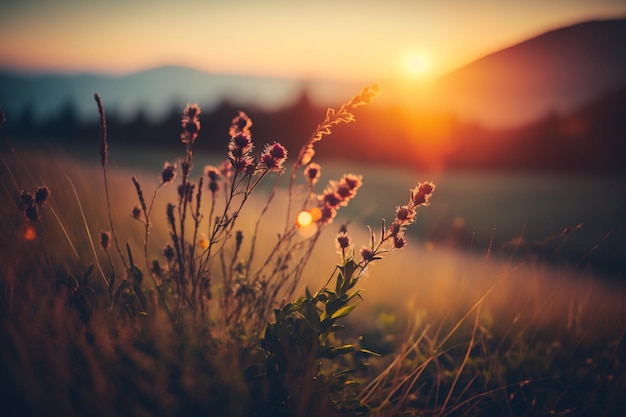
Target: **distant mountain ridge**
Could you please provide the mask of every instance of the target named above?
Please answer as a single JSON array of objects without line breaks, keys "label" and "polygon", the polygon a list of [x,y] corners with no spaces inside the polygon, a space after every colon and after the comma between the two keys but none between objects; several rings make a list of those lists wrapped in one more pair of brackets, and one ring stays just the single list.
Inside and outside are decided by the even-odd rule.
[{"label": "distant mountain ridge", "polygon": [[182,108],[186,103],[196,102],[211,109],[224,100],[241,105],[258,106],[269,108],[278,108],[296,100],[304,87],[318,93],[322,103],[330,90],[337,95],[349,96],[357,90],[348,83],[329,82],[318,80],[300,80],[279,78],[207,73],[189,67],[166,66],[118,77],[89,74],[73,75],[21,75],[0,71],[0,106],[14,117],[21,117],[24,111],[30,112],[38,121],[55,116],[67,106],[72,106],[81,120],[97,119],[97,111],[93,98],[94,92],[98,92],[107,106],[107,110],[127,119],[135,117],[138,112],[142,112],[150,119],[156,119],[165,115],[174,107]]}]

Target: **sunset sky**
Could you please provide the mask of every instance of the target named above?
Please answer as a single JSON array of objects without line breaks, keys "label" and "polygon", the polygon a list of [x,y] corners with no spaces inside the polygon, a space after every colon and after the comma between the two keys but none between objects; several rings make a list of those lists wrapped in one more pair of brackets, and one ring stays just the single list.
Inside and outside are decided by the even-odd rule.
[{"label": "sunset sky", "polygon": [[184,2],[111,0],[107,1],[75,0],[4,0],[0,15],[0,68],[31,72],[125,74],[162,65],[184,65],[211,72],[263,75],[296,78],[324,78],[367,82],[396,77],[428,78],[446,73],[485,55],[552,29],[590,19],[602,19],[626,16],[626,3],[622,0],[531,0],[515,2],[488,0],[467,1],[463,0],[421,1],[395,0],[377,1],[367,0],[265,1],[243,0],[188,1]]}]

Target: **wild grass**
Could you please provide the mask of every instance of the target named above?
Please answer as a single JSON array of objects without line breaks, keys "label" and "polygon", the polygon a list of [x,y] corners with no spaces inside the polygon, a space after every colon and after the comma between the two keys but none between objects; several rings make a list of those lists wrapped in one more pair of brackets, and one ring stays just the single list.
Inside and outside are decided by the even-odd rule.
[{"label": "wild grass", "polygon": [[[369,227],[342,215],[342,206],[358,204],[361,176],[350,174],[322,185],[313,162],[315,143],[329,135],[334,124],[354,122],[353,109],[373,99],[378,91],[366,89],[336,111],[331,109],[288,167],[287,152],[274,142],[253,152],[250,121],[245,114],[234,115],[225,143],[226,164],[212,156],[194,154],[193,143],[202,139],[197,106],[187,106],[182,117],[181,156],[150,172],[115,166],[116,149],[108,147],[104,107],[98,98],[102,119],[98,166],[58,153],[9,151],[2,154],[1,267],[1,402],[6,415],[168,416],[173,415],[273,416],[346,415],[399,416],[546,415],[620,415],[626,411],[622,398],[626,390],[625,354],[626,294],[619,283],[604,283],[588,272],[536,263],[526,264],[428,246],[404,235],[405,228],[419,219],[433,191],[431,183],[407,184],[406,201],[381,201],[381,215],[394,220]],[[34,194],[44,185],[51,193],[28,214],[23,193]]]}]

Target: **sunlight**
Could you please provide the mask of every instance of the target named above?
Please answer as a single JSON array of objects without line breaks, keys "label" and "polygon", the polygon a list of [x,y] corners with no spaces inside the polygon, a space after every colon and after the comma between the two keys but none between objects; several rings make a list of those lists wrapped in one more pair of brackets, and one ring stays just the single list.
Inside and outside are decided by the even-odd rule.
[{"label": "sunlight", "polygon": [[24,227],[23,231],[23,235],[22,233],[24,239],[30,241],[35,239],[36,235],[36,231],[34,226],[30,224],[28,224]]},{"label": "sunlight", "polygon": [[313,221],[313,218],[310,212],[306,211],[303,211],[298,214],[297,219],[297,223],[299,227],[304,228],[302,227],[307,227],[311,225]]},{"label": "sunlight", "polygon": [[404,74],[411,77],[424,77],[428,75],[430,71],[430,63],[428,58],[426,54],[420,51],[410,51],[404,54],[403,61],[403,65],[402,65]]}]

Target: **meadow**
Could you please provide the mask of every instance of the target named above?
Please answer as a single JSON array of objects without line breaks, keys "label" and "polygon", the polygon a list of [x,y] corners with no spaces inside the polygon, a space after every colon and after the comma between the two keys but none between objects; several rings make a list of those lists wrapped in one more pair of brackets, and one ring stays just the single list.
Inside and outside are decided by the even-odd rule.
[{"label": "meadow", "polygon": [[[145,154],[107,147],[105,134],[91,157],[58,150],[19,149],[2,153],[2,198],[0,247],[2,354],[0,398],[5,415],[148,415],[370,415],[375,416],[570,415],[619,415],[625,413],[626,374],[625,369],[626,296],[620,263],[623,201],[614,196],[620,179],[587,178],[568,188],[571,177],[519,177],[509,173],[474,173],[424,174],[400,168],[367,166],[339,161],[321,165],[321,177],[304,176],[306,151],[290,150],[283,168],[280,148],[254,143],[261,158],[255,169],[244,167],[247,142],[231,143],[222,156],[194,154],[187,180],[183,167],[194,139],[193,115],[186,108],[180,154],[163,156],[147,150]],[[230,190],[244,189],[229,196],[227,175],[203,167],[218,167],[229,151],[232,168]],[[24,191],[39,198],[38,186],[51,190],[40,204],[25,202]],[[333,203],[330,215],[316,213],[327,208],[328,189],[345,199]],[[310,138],[324,138],[335,125],[322,123]],[[436,184],[424,201],[417,199],[427,180]],[[349,123],[350,102],[333,114]],[[244,132],[245,119],[231,125],[231,138]],[[359,174],[363,182],[343,193],[339,190]],[[226,195],[223,205],[210,203],[212,192]],[[609,277],[596,263],[610,259]],[[296,214],[307,211],[310,223],[296,221]],[[188,247],[181,238],[181,224],[186,223]],[[187,219],[176,208],[190,205]]]}]

